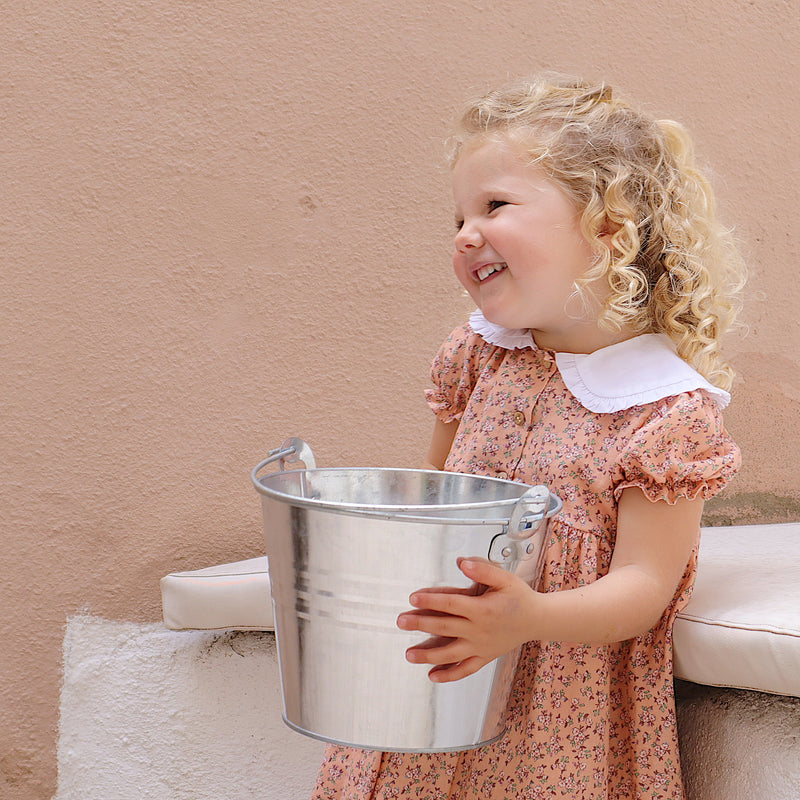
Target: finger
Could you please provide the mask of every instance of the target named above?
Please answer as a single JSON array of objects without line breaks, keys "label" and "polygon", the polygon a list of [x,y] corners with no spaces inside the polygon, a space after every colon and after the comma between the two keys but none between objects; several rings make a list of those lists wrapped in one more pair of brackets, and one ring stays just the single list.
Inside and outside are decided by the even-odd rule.
[{"label": "finger", "polygon": [[405,612],[398,616],[396,623],[398,628],[405,631],[419,631],[436,636],[457,637],[463,634],[465,620],[461,617],[431,613],[427,611],[415,611]]},{"label": "finger", "polygon": [[474,557],[458,559],[458,566],[463,574],[478,584],[482,584],[490,588],[499,589],[511,585],[512,575],[501,567],[485,559]]},{"label": "finger", "polygon": [[459,662],[451,664],[446,664],[434,667],[429,671],[428,676],[430,680],[436,683],[445,683],[460,680],[473,674],[486,665],[488,661],[478,657],[471,657]]},{"label": "finger", "polygon": [[444,594],[450,594],[466,596],[474,596],[479,593],[481,587],[473,583],[470,587],[452,587],[448,586],[430,587],[426,587],[415,591],[414,594],[425,593],[430,593],[435,594],[439,593]]},{"label": "finger", "polygon": [[448,592],[415,592],[407,600],[413,607],[433,616],[442,615],[454,617],[468,617],[470,608],[475,601],[474,595],[452,594]]},{"label": "finger", "polygon": [[405,656],[407,661],[414,664],[451,665],[471,657],[471,653],[462,640],[443,637],[435,637],[407,650]]}]

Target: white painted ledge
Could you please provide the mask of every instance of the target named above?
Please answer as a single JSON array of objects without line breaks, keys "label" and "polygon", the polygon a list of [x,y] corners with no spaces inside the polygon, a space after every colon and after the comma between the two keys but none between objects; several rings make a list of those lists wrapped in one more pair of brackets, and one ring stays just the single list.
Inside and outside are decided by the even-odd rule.
[{"label": "white painted ledge", "polygon": [[274,637],[272,633],[169,631],[161,624],[139,625],[80,615],[68,621],[64,647],[64,665],[58,748],[58,788],[55,800],[308,800],[324,748],[323,744],[295,733],[282,722],[280,688]]},{"label": "white painted ledge", "polygon": [[[280,687],[273,634],[260,632],[172,631],[159,624],[139,625],[80,615],[68,621],[64,651],[64,672],[58,752],[59,778],[57,800],[308,800],[325,745],[291,731],[282,721]],[[677,708],[688,800],[800,800],[800,698],[685,684]]]}]

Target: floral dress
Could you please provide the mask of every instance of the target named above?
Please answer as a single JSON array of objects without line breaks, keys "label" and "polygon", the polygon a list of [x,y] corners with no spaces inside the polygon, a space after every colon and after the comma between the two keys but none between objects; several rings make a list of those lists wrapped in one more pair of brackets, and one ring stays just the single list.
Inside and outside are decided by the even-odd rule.
[{"label": "floral dress", "polygon": [[[434,361],[428,401],[440,421],[461,420],[445,469],[545,484],[563,500],[563,509],[551,524],[538,590],[548,592],[589,584],[607,573],[614,548],[618,500],[625,487],[640,487],[652,501],[713,496],[739,468],[739,451],[722,426],[719,399],[698,374],[696,389],[603,413],[589,410],[575,395],[586,395],[573,376],[567,388],[557,354],[518,343],[512,348],[495,345],[474,330],[487,334],[485,323],[474,320],[451,334]],[[547,797],[580,800],[679,800],[683,799],[672,678],[672,624],[689,599],[696,569],[696,547],[674,596],[658,623],[639,638],[606,645],[534,640],[523,646],[508,709],[508,733],[495,743],[469,752],[425,754],[387,753],[328,746],[312,800],[385,800],[404,797],[425,800],[542,800]]]}]

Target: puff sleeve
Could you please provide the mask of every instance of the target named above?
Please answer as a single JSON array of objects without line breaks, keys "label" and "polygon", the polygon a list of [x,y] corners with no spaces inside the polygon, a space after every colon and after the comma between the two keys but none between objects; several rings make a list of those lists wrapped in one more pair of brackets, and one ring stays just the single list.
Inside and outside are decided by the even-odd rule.
[{"label": "puff sleeve", "polygon": [[431,380],[434,386],[425,391],[426,400],[437,419],[446,423],[461,419],[480,376],[482,370],[500,348],[488,343],[467,324],[454,331],[443,344],[432,362],[431,371]]},{"label": "puff sleeve", "polygon": [[720,410],[713,400],[702,391],[698,390],[671,397],[649,406],[650,412],[628,441],[619,461],[619,473],[614,492],[617,500],[625,488],[635,486],[641,488],[651,501],[664,500],[673,505],[679,498],[693,499],[699,496],[706,500],[721,491],[739,470],[741,457],[739,449],[724,428]]}]

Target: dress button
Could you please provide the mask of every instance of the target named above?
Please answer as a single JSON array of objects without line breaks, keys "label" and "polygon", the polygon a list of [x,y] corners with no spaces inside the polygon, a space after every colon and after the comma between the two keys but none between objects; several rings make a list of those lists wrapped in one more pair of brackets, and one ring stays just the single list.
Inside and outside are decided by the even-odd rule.
[{"label": "dress button", "polygon": [[508,473],[504,471],[498,473],[496,477],[500,479],[507,479],[508,477]]},{"label": "dress button", "polygon": [[520,427],[525,425],[526,421],[525,414],[521,411],[517,410],[514,414],[513,418],[515,423]]}]

